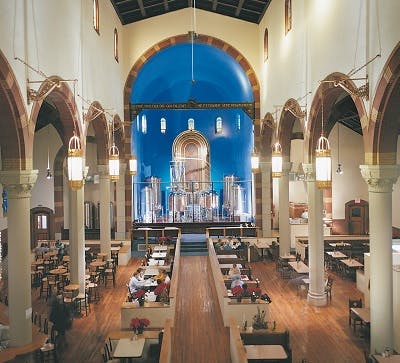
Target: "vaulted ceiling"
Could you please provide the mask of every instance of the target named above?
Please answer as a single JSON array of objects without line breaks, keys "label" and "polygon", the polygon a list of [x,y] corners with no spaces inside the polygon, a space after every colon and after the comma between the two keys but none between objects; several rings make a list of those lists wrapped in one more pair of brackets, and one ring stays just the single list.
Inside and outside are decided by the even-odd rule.
[{"label": "vaulted ceiling", "polygon": [[[193,0],[110,0],[114,7],[122,23],[127,24],[189,7],[193,7]],[[211,12],[239,19],[244,21],[258,24],[264,15],[271,1],[272,0],[196,0],[195,5],[196,9],[200,9]]]}]

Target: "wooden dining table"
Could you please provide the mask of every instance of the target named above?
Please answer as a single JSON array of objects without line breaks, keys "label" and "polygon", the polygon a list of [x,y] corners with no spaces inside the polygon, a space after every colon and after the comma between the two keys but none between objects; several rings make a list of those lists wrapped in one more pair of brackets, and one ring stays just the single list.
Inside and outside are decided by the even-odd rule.
[{"label": "wooden dining table", "polygon": [[308,274],[309,272],[309,268],[308,266],[303,263],[305,262],[299,261],[295,261],[293,262],[289,262],[289,264],[297,273],[302,274]]},{"label": "wooden dining table", "polygon": [[81,287],[77,284],[70,284],[64,287],[65,292],[66,291],[74,291],[79,290],[79,287]]},{"label": "wooden dining table", "polygon": [[67,269],[63,268],[55,268],[57,269],[53,269],[49,271],[50,274],[55,275],[61,275],[65,273],[67,273]]},{"label": "wooden dining table", "polygon": [[377,354],[375,354],[372,356],[375,361],[379,363],[400,363],[400,355],[397,354],[388,356],[384,356]]},{"label": "wooden dining table", "polygon": [[246,356],[248,360],[286,360],[288,357],[286,351],[282,345],[245,345]]},{"label": "wooden dining table", "polygon": [[142,356],[145,343],[145,339],[143,338],[132,339],[128,338],[119,339],[114,351],[113,356],[114,358],[125,359],[134,358],[138,358]]}]

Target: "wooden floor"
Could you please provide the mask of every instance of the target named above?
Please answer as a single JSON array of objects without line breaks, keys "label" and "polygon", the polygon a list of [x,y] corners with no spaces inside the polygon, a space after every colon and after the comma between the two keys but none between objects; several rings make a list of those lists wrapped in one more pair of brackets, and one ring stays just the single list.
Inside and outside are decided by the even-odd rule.
[{"label": "wooden floor", "polygon": [[[271,261],[251,263],[253,270],[253,278],[259,277],[263,291],[269,294],[272,300],[270,307],[271,319],[289,329],[294,362],[301,362],[304,358],[309,363],[356,363],[364,361],[363,351],[368,348],[367,343],[361,338],[356,336],[348,325],[348,299],[361,297],[355,286],[354,282],[335,276],[331,303],[327,307],[309,307],[305,297],[297,294],[297,290],[293,283],[282,279],[275,270],[275,264]],[[182,257],[180,281],[178,293],[176,324],[173,334],[173,363],[230,363],[227,331],[223,326],[222,320],[207,258],[202,256],[194,257]],[[59,350],[60,362],[103,362],[100,353],[107,331],[120,328],[120,304],[124,301],[126,294],[126,283],[133,272],[139,266],[139,260],[132,260],[128,266],[118,267],[116,288],[101,288],[102,299],[99,303],[90,305],[92,309],[88,317],[74,319],[73,326],[67,333],[64,341]],[[38,299],[38,289],[33,289],[32,294],[33,311],[45,313],[48,309],[45,299]],[[24,360],[13,360],[18,363]]]}]

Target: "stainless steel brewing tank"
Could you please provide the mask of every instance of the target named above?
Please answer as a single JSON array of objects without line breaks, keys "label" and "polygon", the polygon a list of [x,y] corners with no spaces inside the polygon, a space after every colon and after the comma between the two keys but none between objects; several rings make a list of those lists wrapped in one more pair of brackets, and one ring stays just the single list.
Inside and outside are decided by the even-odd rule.
[{"label": "stainless steel brewing tank", "polygon": [[187,205],[187,194],[183,191],[173,191],[169,193],[168,200],[168,208],[170,212],[175,211],[183,212],[185,209]]},{"label": "stainless steel brewing tank", "polygon": [[157,210],[157,211],[161,209],[161,179],[157,177],[151,176],[149,182],[150,180],[150,184],[152,191],[152,206],[153,206],[152,210]]},{"label": "stainless steel brewing tank", "polygon": [[233,211],[234,197],[233,190],[234,184],[238,178],[233,175],[229,175],[224,177],[223,198],[223,207],[229,211]]},{"label": "stainless steel brewing tank", "polygon": [[152,211],[153,200],[152,189],[150,186],[145,186],[141,191],[141,214],[144,215]]},{"label": "stainless steel brewing tank", "polygon": [[90,201],[85,201],[84,204],[84,216],[85,228],[88,229],[93,229],[94,225],[94,206],[92,202]]},{"label": "stainless steel brewing tank", "polygon": [[232,194],[233,198],[232,200],[233,210],[234,210],[236,214],[243,213],[244,211],[245,198],[244,197],[244,188],[237,184],[234,184],[232,188]]}]

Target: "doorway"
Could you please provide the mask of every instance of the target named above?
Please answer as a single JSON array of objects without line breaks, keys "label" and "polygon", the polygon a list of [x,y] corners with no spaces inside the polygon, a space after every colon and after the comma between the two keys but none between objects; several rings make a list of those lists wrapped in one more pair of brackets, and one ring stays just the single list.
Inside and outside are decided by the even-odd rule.
[{"label": "doorway", "polygon": [[31,223],[31,249],[37,248],[37,242],[40,240],[50,240],[54,239],[54,212],[50,208],[44,207],[36,207],[31,209],[30,213]]}]

